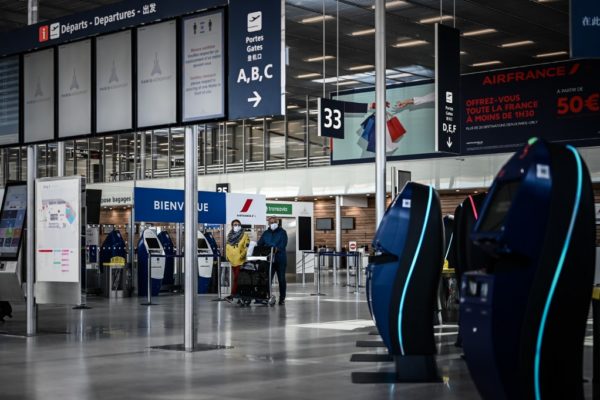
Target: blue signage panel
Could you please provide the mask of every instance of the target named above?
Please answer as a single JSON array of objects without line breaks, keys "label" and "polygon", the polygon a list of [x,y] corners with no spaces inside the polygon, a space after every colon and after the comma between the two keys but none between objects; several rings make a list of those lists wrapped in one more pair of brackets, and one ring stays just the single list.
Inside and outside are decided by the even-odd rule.
[{"label": "blue signage panel", "polygon": [[[145,188],[135,188],[134,193],[135,221],[158,222],[183,223],[185,210],[184,190],[176,190]],[[198,194],[198,222],[210,224],[226,224],[226,195],[223,193],[205,192],[200,191]]]},{"label": "blue signage panel", "polygon": [[229,111],[228,115],[230,119],[237,119],[280,115],[284,114],[285,100],[285,65],[283,56],[282,19],[282,0],[229,0],[229,33],[228,38],[229,74],[228,101]]},{"label": "blue signage panel", "polygon": [[582,57],[600,57],[600,1],[596,0],[570,0],[571,12],[571,57],[575,58]]},{"label": "blue signage panel", "polygon": [[214,7],[227,5],[227,0],[207,0],[185,1],[159,0],[128,0],[80,13],[70,15],[57,19],[45,21],[16,30],[0,34],[0,55],[5,55],[25,52],[30,50],[54,45],[102,33],[115,31],[124,28],[182,15],[192,12]]}]

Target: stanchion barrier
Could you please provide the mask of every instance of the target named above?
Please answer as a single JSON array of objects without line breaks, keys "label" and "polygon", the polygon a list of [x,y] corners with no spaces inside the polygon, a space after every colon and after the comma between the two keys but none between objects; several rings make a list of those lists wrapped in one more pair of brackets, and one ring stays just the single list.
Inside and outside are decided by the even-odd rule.
[{"label": "stanchion barrier", "polygon": [[597,285],[593,291],[592,301],[593,323],[593,392],[594,390],[593,398],[600,398],[600,285]]},{"label": "stanchion barrier", "polygon": [[155,255],[149,256],[148,262],[147,279],[147,295],[146,302],[139,305],[147,306],[158,305],[158,303],[152,303],[152,295],[151,291],[152,287],[151,281],[152,259],[153,257],[160,258],[183,258],[183,255],[172,254],[170,255]]},{"label": "stanchion barrier", "polygon": [[321,265],[321,256],[322,258],[324,252],[319,252],[317,256],[317,277],[316,281],[317,287],[317,292],[315,293],[311,293],[311,296],[323,296],[327,295],[325,293],[321,293],[320,288]]}]

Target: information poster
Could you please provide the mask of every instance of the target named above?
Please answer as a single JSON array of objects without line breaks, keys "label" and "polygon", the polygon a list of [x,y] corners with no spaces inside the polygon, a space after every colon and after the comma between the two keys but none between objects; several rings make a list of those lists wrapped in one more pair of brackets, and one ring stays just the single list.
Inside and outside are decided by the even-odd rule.
[{"label": "information poster", "polygon": [[[427,154],[435,152],[435,88],[433,83],[420,83],[387,87],[386,98],[389,105],[386,109],[387,113],[386,134],[386,155],[391,158],[419,154]],[[344,139],[332,139],[331,161],[333,164],[354,162],[362,160],[373,160],[375,156],[375,110],[371,108],[366,112],[351,113],[346,110],[344,114]],[[375,102],[375,91],[370,89],[342,93],[334,99],[371,105]]]},{"label": "information poster", "polygon": [[82,135],[91,133],[91,40],[86,40],[79,42],[59,46],[58,51],[58,77],[59,138]]},{"label": "information poster", "polygon": [[539,137],[550,141],[567,143],[579,146],[600,145],[600,76],[597,72],[600,67],[600,60],[578,60],[545,64],[464,75],[462,79],[462,154],[469,154],[500,152],[511,152],[521,147],[532,137]]},{"label": "information poster", "polygon": [[55,121],[54,114],[54,48],[46,50],[25,54],[23,59],[24,67],[24,143],[32,143],[54,139],[54,125]]},{"label": "information poster", "polygon": [[81,184],[81,177],[58,178],[36,180],[36,213],[35,217],[36,239],[36,276],[38,282],[78,282],[80,273],[80,245],[81,223],[80,217],[81,206],[80,202]]},{"label": "information poster", "polygon": [[20,105],[19,82],[19,75],[20,71],[19,56],[0,59],[0,145],[15,144],[19,142],[19,115]]},{"label": "information poster", "polygon": [[132,122],[132,54],[131,31],[127,30],[119,33],[97,37],[96,42],[96,132],[100,133],[130,129],[133,127]]},{"label": "information poster", "polygon": [[177,98],[176,91],[177,78],[176,67],[177,48],[176,41],[176,21],[171,21],[138,28],[137,45],[137,127],[146,127],[176,123]]},{"label": "information poster", "polygon": [[195,16],[183,19],[183,37],[182,64],[183,68],[182,83],[183,87],[182,92],[183,122],[219,118],[225,117],[224,92],[224,55],[223,42],[224,38],[223,11],[219,11]]}]

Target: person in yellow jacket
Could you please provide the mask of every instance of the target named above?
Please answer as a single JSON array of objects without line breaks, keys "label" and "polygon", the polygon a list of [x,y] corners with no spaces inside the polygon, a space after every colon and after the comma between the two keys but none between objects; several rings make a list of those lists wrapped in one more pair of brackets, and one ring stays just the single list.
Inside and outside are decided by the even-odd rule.
[{"label": "person in yellow jacket", "polygon": [[250,240],[248,234],[243,231],[240,220],[234,219],[231,223],[232,228],[227,236],[226,251],[226,258],[231,263],[232,269],[232,283],[231,294],[226,298],[231,301],[237,292],[237,282],[240,268],[246,260],[247,251]]}]

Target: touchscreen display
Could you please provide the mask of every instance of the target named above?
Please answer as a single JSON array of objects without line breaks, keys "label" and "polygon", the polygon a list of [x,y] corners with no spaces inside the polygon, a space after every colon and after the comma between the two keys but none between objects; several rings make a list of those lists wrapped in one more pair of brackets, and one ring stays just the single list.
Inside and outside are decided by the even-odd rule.
[{"label": "touchscreen display", "polygon": [[209,248],[209,247],[206,240],[201,238],[198,238],[198,247],[199,251],[201,249],[208,250]]},{"label": "touchscreen display", "polygon": [[0,259],[9,260],[15,260],[18,256],[25,220],[27,204],[27,189],[26,185],[11,185],[6,188],[2,211],[0,217]]},{"label": "touchscreen display", "polygon": [[146,244],[149,249],[160,249],[160,245],[157,239],[152,237],[146,237],[145,240]]},{"label": "touchscreen display", "polygon": [[507,213],[511,206],[515,195],[522,181],[518,180],[504,183],[495,190],[492,200],[487,208],[480,225],[479,230],[481,232],[491,232],[500,231]]}]

